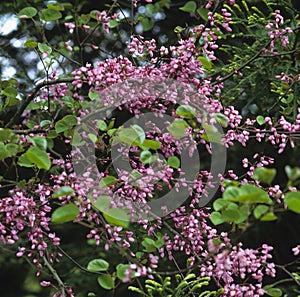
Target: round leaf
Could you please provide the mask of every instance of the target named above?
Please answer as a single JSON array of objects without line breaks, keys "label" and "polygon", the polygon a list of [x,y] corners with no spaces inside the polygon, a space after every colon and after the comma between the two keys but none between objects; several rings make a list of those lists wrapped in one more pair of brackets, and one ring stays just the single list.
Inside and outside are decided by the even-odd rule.
[{"label": "round leaf", "polygon": [[123,209],[111,208],[113,209],[108,209],[103,212],[103,215],[106,221],[110,224],[117,226],[121,226],[125,228],[127,228],[129,225],[129,215]]},{"label": "round leaf", "polygon": [[52,194],[53,199],[54,198],[58,198],[59,197],[72,195],[74,192],[74,191],[71,187],[67,186],[63,186],[61,187]]},{"label": "round leaf", "polygon": [[98,284],[103,288],[109,290],[113,289],[115,286],[115,282],[113,278],[112,277],[112,276],[106,274],[104,275],[99,276],[97,280],[98,280]]},{"label": "round leaf", "polygon": [[75,204],[71,203],[62,206],[58,208],[53,212],[51,217],[51,221],[55,223],[63,223],[72,221],[78,216],[80,212],[78,208]]},{"label": "round leaf", "polygon": [[265,123],[265,118],[263,116],[259,115],[256,117],[257,124],[258,123],[260,125],[264,125]]},{"label": "round leaf", "polygon": [[156,150],[160,148],[160,142],[158,141],[147,139],[145,139],[143,143],[141,144],[145,147],[149,149],[151,149]]},{"label": "round leaf", "polygon": [[177,169],[180,167],[180,162],[179,158],[175,156],[172,156],[168,158],[167,163],[170,167]]},{"label": "round leaf", "polygon": [[176,114],[185,118],[190,119],[194,118],[196,114],[195,109],[192,107],[188,105],[180,105],[176,110]]},{"label": "round leaf", "polygon": [[37,14],[37,10],[33,7],[26,7],[24,8],[18,13],[16,17],[21,18],[19,17],[24,17],[24,16],[28,18],[32,18]]},{"label": "round leaf", "polygon": [[210,219],[214,225],[218,225],[223,223],[225,221],[222,216],[221,213],[214,211],[216,212],[212,212],[210,216]]},{"label": "round leaf", "polygon": [[110,186],[115,184],[117,180],[114,176],[107,176],[101,179],[99,184],[100,188],[102,188]]},{"label": "round leaf", "polygon": [[122,280],[128,276],[126,276],[126,272],[129,268],[130,270],[130,265],[128,264],[118,264],[116,267],[117,277],[121,280]]},{"label": "round leaf", "polygon": [[63,17],[60,11],[53,9],[45,9],[40,12],[40,18],[44,21],[48,22],[57,20]]},{"label": "round leaf", "polygon": [[276,175],[276,169],[272,168],[271,169],[269,168],[259,167],[254,170],[254,179],[266,184],[271,185],[272,182]]},{"label": "round leaf", "polygon": [[188,1],[184,6],[179,8],[181,10],[185,12],[189,12],[192,13],[196,11],[197,5],[195,1]]},{"label": "round leaf", "polygon": [[42,169],[49,170],[51,166],[51,162],[49,157],[47,153],[44,151],[37,147],[32,147],[27,150],[26,155],[27,159],[31,162],[35,164],[39,169]]},{"label": "round leaf", "polygon": [[186,122],[185,120],[181,119],[175,119],[167,128],[168,132],[172,135],[176,137],[180,138],[184,136],[187,128],[189,126]]},{"label": "round leaf", "polygon": [[151,152],[146,150],[147,151],[142,151],[140,155],[141,161],[146,164],[150,164],[152,162],[153,158],[152,154]]},{"label": "round leaf", "polygon": [[99,210],[102,211],[104,211],[108,209],[110,205],[110,197],[108,196],[103,196],[105,195],[98,197],[95,203],[93,203],[93,206]]},{"label": "round leaf", "polygon": [[299,214],[300,214],[300,193],[299,191],[297,192],[290,192],[285,195],[284,201],[286,204],[289,210],[290,210]]},{"label": "round leaf", "polygon": [[96,124],[98,128],[102,131],[106,131],[107,129],[107,125],[105,121],[103,120],[98,120]]},{"label": "round leaf", "polygon": [[256,207],[253,212],[255,218],[258,219],[264,214],[268,211],[269,207],[265,205],[260,205],[256,206]]},{"label": "round leaf", "polygon": [[107,271],[109,267],[109,263],[106,261],[102,259],[94,259],[88,263],[87,268],[90,271],[96,272],[97,271]]}]

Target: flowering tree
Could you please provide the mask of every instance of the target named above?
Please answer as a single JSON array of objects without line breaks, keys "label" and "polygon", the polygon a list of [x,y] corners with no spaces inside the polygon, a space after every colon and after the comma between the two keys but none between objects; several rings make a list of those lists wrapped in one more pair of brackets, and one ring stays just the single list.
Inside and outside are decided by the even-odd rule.
[{"label": "flowering tree", "polygon": [[[25,279],[33,285],[24,289],[34,296],[171,296],[292,296],[300,292],[300,275],[299,268],[300,239],[296,227],[299,223],[300,197],[298,190],[300,170],[297,166],[298,133],[300,129],[299,88],[299,13],[291,1],[253,1],[235,0],[174,2],[169,1],[114,1],[91,8],[88,4],[37,1],[31,6],[21,5],[15,15],[21,25],[28,28],[19,50],[31,61],[39,60],[40,71],[22,72],[1,80],[1,101],[0,156],[1,162],[0,245],[4,261],[12,266],[15,260],[33,265]],[[285,259],[268,236],[260,240],[257,234],[267,228],[296,232],[288,242],[278,241],[284,248]],[[288,220],[295,223],[285,225]]]}]

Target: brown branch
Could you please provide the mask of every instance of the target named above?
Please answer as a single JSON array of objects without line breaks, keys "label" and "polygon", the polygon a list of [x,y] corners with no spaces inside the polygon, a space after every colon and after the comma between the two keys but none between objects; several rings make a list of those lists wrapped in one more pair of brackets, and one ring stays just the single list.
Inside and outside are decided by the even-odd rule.
[{"label": "brown branch", "polygon": [[288,275],[289,275],[296,284],[300,287],[300,281],[295,277],[294,276],[289,270],[287,270],[285,266],[281,265],[276,264],[278,265],[275,266],[282,270]]},{"label": "brown branch", "polygon": [[19,109],[5,126],[6,127],[11,127],[15,124],[16,125],[20,123],[21,117],[27,106],[35,97],[40,89],[47,86],[63,83],[68,83],[72,82],[75,78],[62,78],[64,79],[60,79],[49,81],[47,81],[47,80],[37,84],[27,97],[23,100]]},{"label": "brown branch", "polygon": [[265,48],[270,44],[272,40],[270,40],[253,56],[243,64],[236,69],[232,72],[218,80],[212,83],[213,86],[221,83],[231,78],[237,72],[241,70],[250,64],[259,57],[262,53],[264,48]]},{"label": "brown branch", "polygon": [[67,296],[65,290],[65,286],[63,282],[59,276],[56,271],[49,262],[46,258],[47,257],[43,256],[43,260],[45,264],[45,265],[49,270],[51,273],[53,277],[57,282],[59,286],[61,295],[59,296],[65,297]]}]

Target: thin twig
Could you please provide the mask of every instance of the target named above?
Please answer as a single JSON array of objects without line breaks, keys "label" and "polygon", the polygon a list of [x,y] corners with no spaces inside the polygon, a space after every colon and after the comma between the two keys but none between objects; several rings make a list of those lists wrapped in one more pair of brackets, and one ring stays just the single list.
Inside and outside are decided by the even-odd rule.
[{"label": "thin twig", "polygon": [[232,72],[225,76],[220,79],[219,79],[212,83],[212,86],[219,84],[227,80],[233,76],[235,74],[240,71],[244,68],[250,64],[259,57],[262,53],[264,48],[265,48],[270,44],[272,40],[271,40],[267,42],[263,48],[262,48],[253,56],[243,64]]},{"label": "thin twig", "polygon": [[293,279],[293,280],[300,288],[300,281],[288,270],[287,270],[285,266],[281,265],[278,265],[277,263],[276,267],[280,268],[282,270]]},{"label": "thin twig", "polygon": [[22,113],[24,112],[28,104],[33,100],[40,89],[44,87],[61,83],[69,83],[74,81],[74,78],[62,78],[64,79],[60,79],[49,81],[46,80],[42,82],[37,84],[35,87],[25,99],[23,100],[21,105],[18,111],[14,114],[10,120],[5,126],[6,127],[11,127],[15,124],[19,124],[19,122],[21,118]]},{"label": "thin twig", "polygon": [[59,276],[56,271],[49,262],[45,256],[43,256],[43,260],[45,264],[45,265],[49,270],[51,273],[53,277],[57,282],[59,286],[61,295],[59,296],[65,297],[67,296],[65,290],[65,286],[63,282]]}]

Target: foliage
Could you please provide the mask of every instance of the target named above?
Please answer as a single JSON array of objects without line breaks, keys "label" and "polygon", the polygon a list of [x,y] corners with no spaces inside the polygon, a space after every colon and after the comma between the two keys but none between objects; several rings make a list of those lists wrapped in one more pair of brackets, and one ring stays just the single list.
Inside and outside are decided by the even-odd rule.
[{"label": "foliage", "polygon": [[[299,260],[300,249],[299,224],[300,204],[298,142],[300,127],[299,88],[299,5],[291,0],[263,0],[179,1],[163,0],[95,2],[91,1],[18,1],[0,4],[4,17],[15,17],[19,30],[1,34],[0,121],[0,248],[4,253],[0,257],[0,264],[4,272],[29,262],[35,268],[26,268],[24,275],[17,269],[13,279],[19,280],[20,286],[9,286],[1,292],[1,296],[127,296],[295,296],[300,293]],[[9,66],[16,70],[14,75],[6,75]],[[278,229],[290,238],[284,240]]]}]

